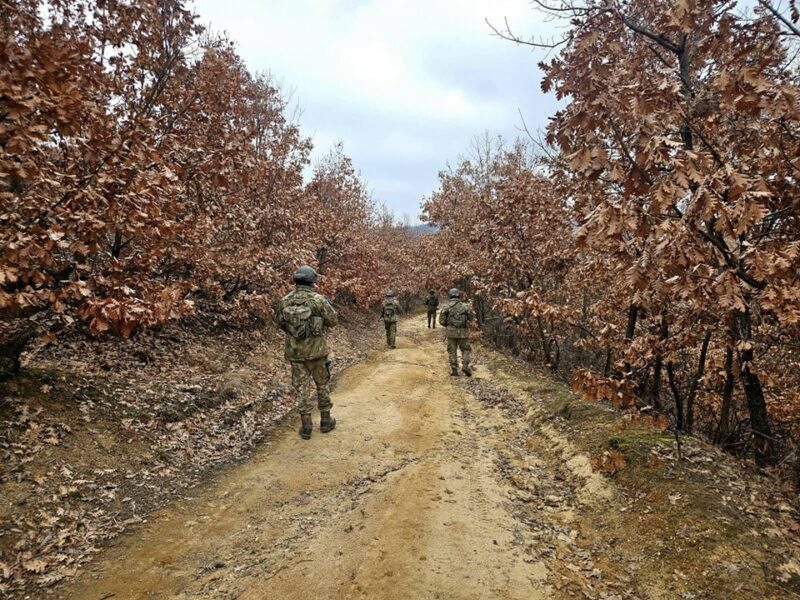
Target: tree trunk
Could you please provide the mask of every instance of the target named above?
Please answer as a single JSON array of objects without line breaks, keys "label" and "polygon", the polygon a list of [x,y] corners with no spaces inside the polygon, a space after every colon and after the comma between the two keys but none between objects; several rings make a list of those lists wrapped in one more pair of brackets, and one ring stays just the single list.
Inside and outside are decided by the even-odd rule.
[{"label": "tree trunk", "polygon": [[122,247],[122,235],[120,230],[116,228],[115,232],[114,239],[111,252],[113,258],[118,259],[121,253]]},{"label": "tree trunk", "polygon": [[[661,349],[656,356],[654,366],[653,387],[651,393],[651,403],[657,412],[661,412],[663,408],[660,401],[660,394],[662,381],[663,361],[663,352]],[[668,337],[668,329],[665,315],[662,315],[660,326],[660,336],[662,341],[666,341]]]},{"label": "tree trunk", "polygon": [[651,390],[651,403],[657,412],[661,412],[663,408],[660,401],[660,395],[662,379],[663,359],[660,354],[656,356],[654,367],[653,386]]},{"label": "tree trunk", "polygon": [[731,434],[731,416],[733,405],[733,394],[735,387],[735,376],[733,370],[733,357],[734,353],[732,345],[727,346],[724,364],[724,369],[726,377],[722,393],[722,402],[719,422],[716,435],[716,442],[725,450],[730,442]]},{"label": "tree trunk", "polygon": [[28,342],[36,336],[36,329],[31,327],[18,331],[6,340],[0,343],[0,382],[19,372],[21,366],[20,357]]},{"label": "tree trunk", "polygon": [[651,368],[649,362],[644,369],[642,374],[638,383],[638,398],[643,400],[647,398],[649,393],[650,372]]},{"label": "tree trunk", "polygon": [[736,337],[741,343],[737,345],[742,384],[748,407],[753,435],[753,444],[755,460],[758,466],[767,466],[773,463],[775,458],[774,440],[772,436],[762,384],[757,374],[753,369],[754,353],[751,339],[752,327],[750,311],[746,309],[745,311],[737,311],[734,316],[734,329]]},{"label": "tree trunk", "polygon": [[706,331],[701,348],[698,367],[697,371],[691,383],[686,402],[686,431],[691,432],[693,427],[694,417],[694,403],[699,385],[700,381],[704,375],[706,361],[707,357],[708,349],[712,334],[711,328]]},{"label": "tree trunk", "polygon": [[669,384],[674,398],[676,417],[676,430],[681,431],[684,429],[685,424],[683,399],[682,399],[675,375],[674,370],[673,362],[667,362],[667,371]]},{"label": "tree trunk", "polygon": [[551,337],[550,344],[551,361],[551,365],[550,369],[552,373],[557,374],[560,363],[560,347],[558,341],[555,337]]},{"label": "tree trunk", "polygon": [[633,302],[629,307],[628,314],[628,318],[626,332],[626,340],[629,341],[633,340],[635,333],[636,322],[637,322],[639,307]]},{"label": "tree trunk", "polygon": [[[583,340],[588,337],[589,319],[589,297],[587,288],[584,288],[582,292],[582,302],[580,327],[578,333],[580,339]],[[591,359],[590,354],[582,344],[579,344],[576,350],[577,352],[577,358],[576,362],[579,364],[587,364]]]},{"label": "tree trunk", "polygon": [[612,351],[610,347],[606,349],[606,354],[603,371],[603,377],[609,377],[611,373],[612,355]]},{"label": "tree trunk", "polygon": [[482,296],[477,294],[474,298],[474,302],[476,317],[477,324],[479,328],[483,328],[486,321],[486,316],[487,312],[486,305]]},{"label": "tree trunk", "polygon": [[[634,302],[629,305],[625,340],[630,344],[635,335],[635,330],[639,312],[639,308]],[[628,377],[631,373],[632,369],[630,363],[626,360],[624,364],[624,368],[625,372],[623,376]]]},{"label": "tree trunk", "polygon": [[549,368],[552,368],[551,356],[550,351],[549,345],[542,321],[541,316],[537,314],[537,322],[539,335],[540,337],[542,350],[545,358],[546,363]]}]

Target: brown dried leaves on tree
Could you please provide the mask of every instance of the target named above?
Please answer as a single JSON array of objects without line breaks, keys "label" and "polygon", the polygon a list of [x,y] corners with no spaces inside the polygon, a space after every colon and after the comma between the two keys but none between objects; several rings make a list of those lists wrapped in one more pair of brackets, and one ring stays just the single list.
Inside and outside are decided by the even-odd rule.
[{"label": "brown dried leaves on tree", "polygon": [[[800,126],[796,41],[782,22],[766,9],[744,18],[730,2],[616,2],[559,3],[550,13],[571,18],[567,34],[554,57],[543,63],[543,88],[565,101],[546,131],[540,164],[523,165],[514,152],[473,156],[456,170],[442,175],[440,189],[425,208],[430,219],[443,225],[444,241],[472,239],[476,253],[450,270],[454,279],[473,271],[472,283],[513,329],[509,344],[556,367],[584,367],[580,385],[596,391],[625,389],[625,399],[669,413],[677,429],[701,428],[727,445],[748,441],[758,463],[764,465],[792,452],[791,439],[797,440],[798,326],[800,322],[800,209],[797,184]],[[548,11],[548,2],[535,3]]]},{"label": "brown dried leaves on tree", "polygon": [[[0,21],[0,261],[0,344],[16,361],[17,341],[27,339],[33,323],[37,332],[57,332],[82,321],[95,335],[107,332],[129,336],[141,328],[163,323],[200,309],[234,323],[269,316],[271,303],[286,290],[292,270],[304,261],[322,270],[324,290],[362,306],[374,301],[387,281],[370,274],[395,261],[386,256],[376,208],[341,146],[319,164],[310,183],[303,182],[312,144],[300,131],[287,97],[268,77],[249,74],[230,41],[207,34],[180,0],[163,2],[24,0],[4,5]],[[402,256],[408,239],[397,247]]]}]

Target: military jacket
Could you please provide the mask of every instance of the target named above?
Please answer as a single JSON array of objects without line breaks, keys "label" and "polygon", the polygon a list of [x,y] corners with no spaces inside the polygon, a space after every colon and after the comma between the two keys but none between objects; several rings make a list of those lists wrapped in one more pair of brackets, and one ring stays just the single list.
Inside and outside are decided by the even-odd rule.
[{"label": "military jacket", "polygon": [[[333,327],[337,324],[338,320],[337,314],[327,299],[323,295],[316,293],[310,286],[298,285],[295,290],[291,292],[281,300],[277,312],[278,324],[286,334],[285,343],[285,358],[290,361],[302,361],[319,359],[328,356],[328,350],[325,338],[326,329]],[[309,329],[309,334],[301,339],[290,334],[291,328],[285,317],[285,307],[299,305],[310,308]]]},{"label": "military jacket", "polygon": [[397,322],[399,319],[399,315],[401,311],[401,307],[398,301],[394,298],[385,298],[382,304],[381,316],[385,322]]},{"label": "military jacket", "polygon": [[469,322],[474,318],[474,314],[469,303],[456,299],[450,299],[442,307],[439,314],[439,324],[446,327],[446,336],[449,338],[456,338],[460,339],[469,337]]},{"label": "military jacket", "polygon": [[435,295],[429,295],[426,299],[425,303],[429,311],[434,311],[438,307],[439,303],[438,297]]}]

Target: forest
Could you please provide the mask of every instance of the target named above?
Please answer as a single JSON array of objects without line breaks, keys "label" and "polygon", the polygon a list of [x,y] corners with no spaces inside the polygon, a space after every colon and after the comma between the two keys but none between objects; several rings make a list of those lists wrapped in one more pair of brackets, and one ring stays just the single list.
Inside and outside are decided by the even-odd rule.
[{"label": "forest", "polygon": [[[486,321],[487,335],[572,380],[573,387],[592,399],[605,399],[676,432],[698,432],[732,452],[753,456],[758,465],[797,465],[800,292],[800,204],[797,197],[798,141],[797,11],[784,15],[765,1],[753,19],[739,19],[735,2],[634,3],[627,11],[613,3],[534,3],[544,10],[571,20],[572,26],[552,59],[543,63],[542,89],[566,100],[544,134],[508,148],[485,138],[462,163],[440,175],[441,186],[423,206],[425,217],[443,228],[439,240],[463,259],[448,266],[451,277],[472,285],[483,311],[503,318]],[[497,33],[518,43],[545,47],[550,43],[520,39],[509,29]]]},{"label": "forest", "polygon": [[542,137],[508,145],[487,135],[456,166],[440,173],[440,186],[423,205],[423,218],[441,229],[436,236],[412,237],[375,203],[353,164],[338,145],[303,179],[311,147],[281,90],[265,77],[248,73],[230,40],[205,33],[181,2],[15,2],[3,17],[2,212],[0,296],[3,372],[12,373],[27,342],[36,337],[54,345],[71,330],[126,336],[195,313],[214,314],[236,328],[270,319],[272,302],[287,290],[287,275],[296,264],[313,263],[323,276],[323,290],[341,304],[367,309],[390,287],[409,296],[457,282],[474,294],[486,336],[568,378],[588,397],[605,398],[684,432],[699,431],[734,453],[752,453],[759,465],[797,462],[800,295],[800,230],[797,189],[798,131],[797,28],[793,17],[765,9],[744,21],[728,3],[684,2],[635,7],[627,13],[598,4],[570,5],[573,24],[556,57],[545,63],[542,89],[567,100]]},{"label": "forest", "polygon": [[[12,386],[48,356],[48,365],[80,352],[93,369],[124,370],[114,348],[145,355],[158,336],[207,334],[246,337],[255,331],[275,332],[274,306],[291,288],[291,272],[306,263],[320,272],[319,291],[353,322],[373,322],[383,293],[391,287],[410,311],[419,306],[427,291],[460,287],[477,312],[475,340],[523,361],[555,380],[568,383],[586,402],[607,402],[617,408],[619,421],[681,438],[697,437],[796,490],[800,483],[800,16],[795,2],[756,1],[751,9],[724,0],[533,0],[532,9],[564,23],[562,39],[531,39],[508,24],[489,26],[506,43],[530,47],[544,74],[539,93],[554,95],[561,103],[543,132],[522,131],[517,141],[482,133],[454,164],[443,158],[437,188],[422,200],[420,219],[432,228],[422,233],[402,223],[383,205],[339,142],[312,164],[312,141],[301,125],[301,110],[273,77],[249,71],[233,40],[205,29],[184,0],[0,0],[0,380]],[[29,443],[50,434],[26,411],[0,396],[0,482],[23,481]],[[31,537],[0,555],[0,591],[14,589],[26,577],[45,577],[55,562],[36,562],[42,539]],[[621,468],[613,452],[592,464],[609,475]]]}]

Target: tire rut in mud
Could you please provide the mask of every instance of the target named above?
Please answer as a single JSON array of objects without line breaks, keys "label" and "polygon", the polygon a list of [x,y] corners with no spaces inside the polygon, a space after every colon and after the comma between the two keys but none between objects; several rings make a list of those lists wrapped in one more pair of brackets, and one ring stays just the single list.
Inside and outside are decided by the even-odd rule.
[{"label": "tire rut in mud", "polygon": [[[593,544],[587,547],[576,524],[586,516],[586,497],[581,493],[586,484],[585,480],[569,467],[560,449],[553,447],[541,426],[547,422],[534,398],[505,386],[501,377],[495,378],[487,365],[479,371],[486,377],[463,381],[459,384],[477,400],[476,410],[469,411],[466,404],[461,408],[464,419],[472,422],[478,433],[492,448],[497,479],[505,487],[508,500],[505,506],[509,513],[522,527],[515,530],[514,543],[521,548],[527,562],[547,564],[553,598],[578,596],[599,600],[634,599],[644,597],[631,587],[631,578],[599,568],[613,551],[610,544]],[[592,498],[589,502],[593,510],[604,503],[604,498]]]}]

